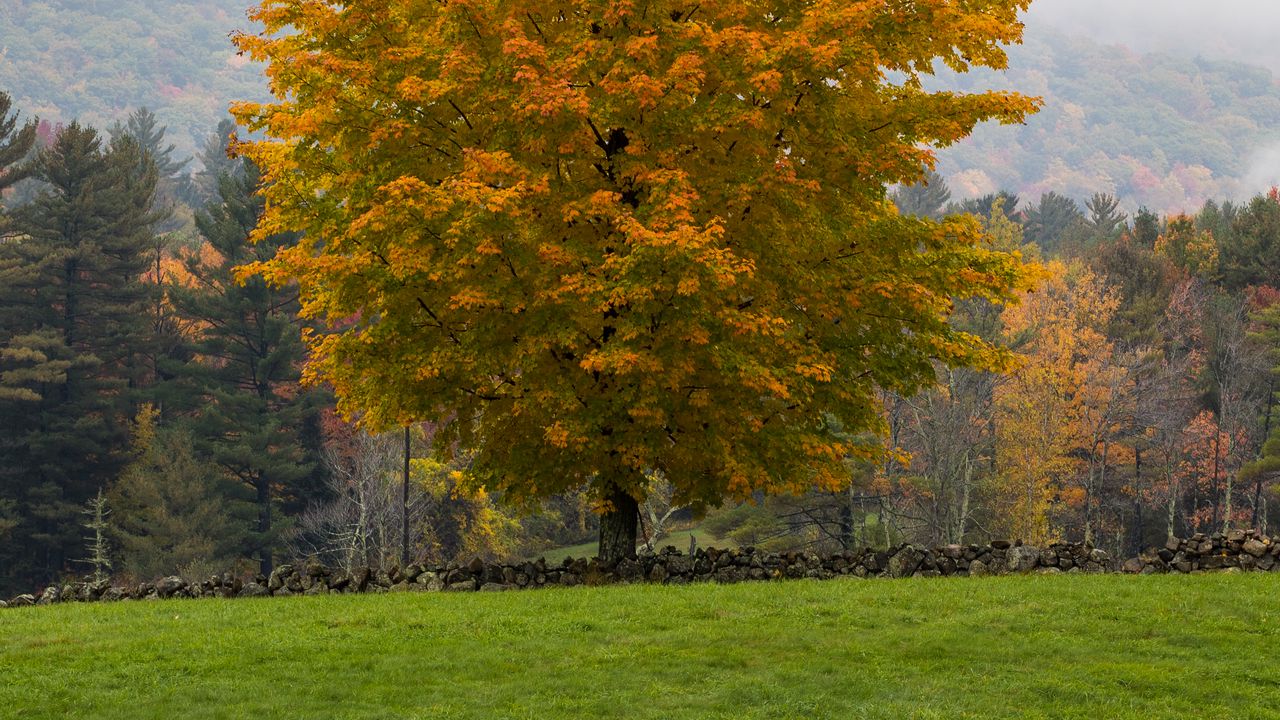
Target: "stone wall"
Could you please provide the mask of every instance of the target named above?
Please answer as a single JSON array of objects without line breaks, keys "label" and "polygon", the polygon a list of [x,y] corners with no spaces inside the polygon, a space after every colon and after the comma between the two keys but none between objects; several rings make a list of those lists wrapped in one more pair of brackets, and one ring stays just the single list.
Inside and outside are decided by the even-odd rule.
[{"label": "stone wall", "polygon": [[883,578],[998,575],[1016,573],[1193,573],[1211,571],[1267,571],[1280,569],[1280,541],[1252,531],[1235,531],[1225,534],[1198,534],[1186,539],[1170,539],[1165,548],[1147,551],[1120,564],[1103,551],[1084,544],[1060,543],[1043,548],[1003,541],[980,545],[927,548],[907,544],[886,550],[867,549],[823,555],[808,553],[770,553],[751,548],[731,550],[700,549],[691,557],[672,547],[611,566],[579,557],[551,565],[542,560],[511,564],[485,563],[478,559],[468,564],[429,568],[416,565],[385,570],[363,568],[348,574],[314,562],[281,565],[268,577],[242,578],[226,574],[193,584],[175,576],[133,586],[83,582],[48,587],[40,593],[17,596],[0,607],[17,607],[65,602],[115,601],[210,597],[233,598],[341,593],[506,591],[626,583],[746,582],[791,579],[829,579],[841,576]]}]

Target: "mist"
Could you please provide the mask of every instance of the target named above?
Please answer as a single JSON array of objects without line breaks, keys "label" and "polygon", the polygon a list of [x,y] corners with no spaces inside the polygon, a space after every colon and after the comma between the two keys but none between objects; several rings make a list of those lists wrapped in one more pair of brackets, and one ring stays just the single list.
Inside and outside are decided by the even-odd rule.
[{"label": "mist", "polygon": [[1280,44],[1275,41],[1280,24],[1280,3],[1276,0],[1220,0],[1216,2],[1201,0],[1034,0],[1025,20],[1029,33],[1045,30],[1056,30],[1066,34],[1084,36],[1106,44],[1121,44],[1140,52],[1172,52],[1185,56],[1201,56],[1211,59],[1230,60],[1265,66],[1280,75]]}]

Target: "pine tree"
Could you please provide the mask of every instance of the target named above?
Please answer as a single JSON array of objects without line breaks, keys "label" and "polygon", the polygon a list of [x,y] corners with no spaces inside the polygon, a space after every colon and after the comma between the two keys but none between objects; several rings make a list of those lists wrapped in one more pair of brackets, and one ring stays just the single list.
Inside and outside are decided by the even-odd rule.
[{"label": "pine tree", "polygon": [[944,178],[930,169],[919,183],[901,186],[893,196],[893,200],[902,214],[939,220],[943,217],[946,208],[951,198],[951,192]]},{"label": "pine tree", "polygon": [[204,328],[192,349],[198,359],[186,365],[181,374],[203,402],[194,424],[200,450],[252,490],[259,513],[248,548],[258,556],[262,573],[269,573],[279,538],[278,512],[300,510],[319,485],[314,457],[319,444],[312,420],[317,407],[315,394],[298,389],[303,348],[295,318],[298,307],[294,288],[273,288],[257,277],[240,284],[235,277],[236,266],[271,257],[288,238],[276,237],[252,245],[248,238],[262,211],[263,201],[254,194],[260,179],[255,165],[242,163],[219,181],[219,198],[196,216],[198,230],[214,252],[191,256],[186,269],[198,281],[193,288],[175,288],[173,298],[180,314]]},{"label": "pine tree", "polygon": [[134,431],[134,459],[111,490],[110,499],[116,515],[114,534],[120,547],[125,572],[146,579],[177,572],[193,579],[230,568],[241,548],[253,505],[237,497],[236,485],[216,467],[199,459],[191,433],[184,427],[157,427],[158,413],[148,405],[139,410]]},{"label": "pine tree", "polygon": [[199,157],[202,168],[192,176],[191,192],[187,200],[196,206],[203,206],[218,199],[220,178],[226,175],[235,173],[239,163],[228,155],[228,142],[235,132],[235,122],[229,118],[224,118],[219,122],[215,131],[205,142]]},{"label": "pine tree", "polygon": [[1153,249],[1161,233],[1161,226],[1159,216],[1144,206],[1140,208],[1134,217],[1132,232],[1134,238],[1140,246],[1149,249]]},{"label": "pine tree", "polygon": [[12,112],[12,102],[9,95],[0,91],[0,192],[27,176],[28,168],[18,163],[25,158],[31,150],[36,140],[37,122],[33,120],[19,125],[20,116],[16,111]]},{"label": "pine tree", "polygon": [[1042,251],[1052,254],[1058,249],[1063,234],[1071,227],[1084,219],[1075,201],[1069,198],[1052,192],[1041,195],[1040,202],[1027,210],[1024,234],[1026,240],[1037,245]]},{"label": "pine tree", "polygon": [[164,145],[167,127],[158,125],[158,120],[154,113],[144,106],[136,109],[128,118],[124,124],[116,123],[108,130],[112,140],[117,141],[125,137],[132,138],[151,159],[160,178],[176,178],[179,172],[188,164],[189,160],[175,160],[173,154],[176,148],[173,144]]},{"label": "pine tree", "polygon": [[1086,203],[1086,209],[1090,212],[1086,223],[1092,234],[1095,241],[1106,240],[1114,240],[1122,230],[1126,228],[1127,215],[1119,210],[1119,200],[1113,196],[1105,193],[1095,193]]},{"label": "pine tree", "polygon": [[77,518],[86,501],[115,477],[124,463],[125,429],[139,378],[137,361],[150,341],[146,311],[155,288],[141,281],[153,240],[151,200],[155,191],[156,174],[137,144],[124,138],[105,148],[96,131],[72,123],[37,158],[32,175],[45,185],[37,198],[14,213],[12,239],[0,245],[0,346],[6,347],[9,361],[23,365],[25,374],[7,376],[30,392],[0,400],[0,426],[3,430],[5,461],[0,469],[0,497],[11,502],[19,522],[0,551],[1,583],[30,584],[55,579],[81,551]]}]

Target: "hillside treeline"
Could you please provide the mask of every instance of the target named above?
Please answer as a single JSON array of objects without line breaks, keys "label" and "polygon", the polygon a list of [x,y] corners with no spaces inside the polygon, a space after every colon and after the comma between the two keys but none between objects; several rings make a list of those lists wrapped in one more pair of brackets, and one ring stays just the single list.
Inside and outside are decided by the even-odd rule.
[{"label": "hillside treeline", "polygon": [[[294,291],[236,277],[236,266],[269,256],[287,237],[248,242],[262,209],[255,166],[226,157],[230,120],[209,139],[200,172],[187,176],[153,115],[143,109],[105,132],[75,122],[48,134],[21,116],[0,93],[0,188],[5,194],[0,240],[0,594],[93,570],[138,578],[179,571],[191,576],[234,568],[267,572],[281,555],[321,555],[346,565],[378,564],[400,556],[404,435],[368,437],[337,418],[328,392],[300,385],[303,348]],[[417,427],[407,437],[413,457],[409,549],[417,560],[509,556],[585,539],[594,528],[584,500],[569,496],[522,525],[492,497],[454,492],[464,455],[454,465],[422,460],[430,428]]]},{"label": "hillside treeline", "polygon": [[1280,190],[1238,204],[1209,202],[1193,215],[1159,216],[1143,208],[1130,219],[1113,196],[1097,193],[1083,206],[1055,193],[1024,201],[1008,191],[955,204],[943,178],[931,174],[929,183],[900,189],[894,197],[902,212],[926,216],[968,213],[981,217],[996,244],[1044,264],[1044,279],[1021,304],[1001,310],[983,302],[958,305],[952,321],[969,332],[1004,342],[1019,354],[1020,364],[1006,375],[939,368],[939,387],[912,397],[883,396],[893,445],[901,457],[875,466],[852,464],[853,481],[845,493],[744,506],[712,518],[712,528],[737,542],[791,547],[812,544],[964,543],[987,537],[1017,538],[1042,544],[1056,540],[1088,541],[1119,553],[1130,553],[1171,536],[1246,527],[1273,528],[1280,514],[1275,492],[1280,450],[1275,397],[1280,341]]},{"label": "hillside treeline", "polygon": [[[179,571],[194,576],[230,568],[260,572],[282,557],[308,556],[347,566],[396,562],[401,553],[401,484],[407,442],[410,456],[410,554],[421,560],[518,557],[590,539],[597,522],[586,494],[561,496],[538,508],[512,509],[496,495],[464,491],[468,449],[453,448],[447,462],[427,459],[432,427],[369,436],[339,419],[328,392],[302,383],[303,349],[294,293],[236,276],[236,266],[271,255],[288,236],[248,242],[261,210],[254,165],[227,157],[228,120],[209,138],[197,173],[176,161],[161,124],[145,109],[109,129],[73,124],[40,132],[6,103],[0,111],[0,185],[5,197],[0,244],[0,591],[11,591],[96,569],[136,577]],[[1280,330],[1280,196],[1273,192],[1244,203],[1209,203],[1192,215],[1124,214],[1117,198],[1098,192],[1084,206],[1056,193],[1025,200],[1006,192],[956,204],[941,177],[899,190],[893,196],[903,213],[934,217],[964,212],[980,217],[995,245],[1043,266],[1039,289],[1005,310],[976,300],[957,305],[951,321],[968,332],[1006,343],[1021,356],[1017,369],[1005,375],[939,368],[939,387],[913,397],[882,397],[894,458],[874,466],[850,460],[848,489],[711,510],[704,524],[725,542],[791,548],[979,541],[991,537],[1086,540],[1119,552],[1188,532],[1277,523],[1274,472],[1280,465],[1274,401]],[[655,493],[641,509],[645,536],[660,545],[663,528],[699,521],[671,502],[657,477]]]}]

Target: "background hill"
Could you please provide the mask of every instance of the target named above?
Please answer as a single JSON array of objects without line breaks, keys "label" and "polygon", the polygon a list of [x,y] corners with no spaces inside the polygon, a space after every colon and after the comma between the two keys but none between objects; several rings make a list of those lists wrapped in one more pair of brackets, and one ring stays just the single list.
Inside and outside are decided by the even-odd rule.
[{"label": "background hill", "polygon": [[1262,66],[1165,53],[1139,54],[1117,45],[1104,45],[1031,25],[1024,45],[1011,50],[1010,70],[999,74],[988,71],[940,78],[940,87],[962,91],[997,85],[1044,97],[1044,109],[1021,127],[982,127],[963,143],[942,153],[940,167],[958,197],[972,197],[1008,188],[1030,201],[1051,190],[1081,201],[1098,191],[1116,195],[1130,211],[1143,204],[1159,212],[1195,211],[1206,199],[1242,199],[1264,190],[1280,178],[1280,87],[1271,71]]},{"label": "background hill", "polygon": [[169,126],[169,141],[177,145],[179,155],[192,155],[214,128],[232,99],[255,99],[267,96],[261,70],[237,55],[228,38],[230,32],[251,28],[245,16],[246,0],[5,0],[0,3],[0,91],[8,92],[23,112],[56,123],[77,119],[102,129],[126,117],[133,108],[144,105],[155,111],[162,125]]}]

